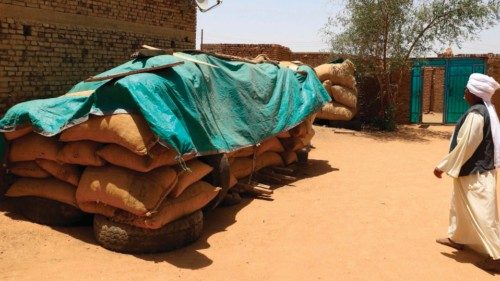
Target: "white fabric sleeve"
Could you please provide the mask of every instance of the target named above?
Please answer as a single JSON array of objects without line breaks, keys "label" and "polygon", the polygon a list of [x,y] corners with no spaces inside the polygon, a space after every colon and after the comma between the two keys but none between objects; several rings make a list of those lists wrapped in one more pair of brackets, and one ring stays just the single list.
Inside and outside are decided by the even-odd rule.
[{"label": "white fabric sleeve", "polygon": [[483,135],[484,119],[482,115],[475,111],[473,111],[468,114],[457,135],[457,145],[437,166],[437,168],[445,172],[450,176],[454,178],[458,178],[462,166],[473,154],[483,139]]}]

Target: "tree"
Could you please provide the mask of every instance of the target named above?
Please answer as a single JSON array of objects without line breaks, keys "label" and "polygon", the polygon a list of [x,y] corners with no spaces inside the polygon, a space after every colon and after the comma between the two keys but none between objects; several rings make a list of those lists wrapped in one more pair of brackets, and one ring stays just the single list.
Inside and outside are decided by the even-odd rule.
[{"label": "tree", "polygon": [[369,75],[376,78],[380,87],[377,97],[379,102],[380,110],[378,118],[385,121],[385,129],[394,129],[395,110],[403,71],[408,71],[411,64],[410,58],[423,56],[436,49],[447,45],[458,44],[477,37],[478,32],[497,24],[500,18],[500,0],[477,1],[469,0],[346,0],[346,7],[339,15],[330,18],[324,30],[326,37],[331,43],[332,53],[337,54],[349,55],[354,60],[358,70],[362,75]]}]

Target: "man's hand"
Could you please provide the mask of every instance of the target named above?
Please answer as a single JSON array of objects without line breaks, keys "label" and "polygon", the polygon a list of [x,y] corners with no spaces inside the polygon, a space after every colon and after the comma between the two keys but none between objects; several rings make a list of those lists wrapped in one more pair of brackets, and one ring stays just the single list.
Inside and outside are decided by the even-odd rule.
[{"label": "man's hand", "polygon": [[434,175],[438,178],[442,178],[442,175],[443,171],[442,171],[436,167],[434,170]]}]

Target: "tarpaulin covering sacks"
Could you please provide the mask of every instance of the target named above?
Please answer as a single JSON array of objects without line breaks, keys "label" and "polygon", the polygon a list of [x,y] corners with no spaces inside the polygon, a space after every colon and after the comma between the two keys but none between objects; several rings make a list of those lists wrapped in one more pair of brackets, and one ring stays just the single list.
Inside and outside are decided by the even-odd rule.
[{"label": "tarpaulin covering sacks", "polygon": [[[34,131],[46,136],[52,136],[67,128],[86,121],[89,115],[106,115],[122,113],[137,113],[143,116],[154,134],[159,137],[160,142],[174,149],[181,154],[192,152],[199,154],[230,151],[258,143],[267,138],[295,126],[308,116],[318,110],[331,99],[316,76],[314,70],[307,66],[299,66],[298,72],[267,63],[257,64],[235,61],[229,61],[205,54],[191,55],[185,52],[184,56],[209,63],[218,67],[189,62],[161,71],[131,75],[119,79],[94,82],[82,82],[73,87],[67,95],[55,98],[30,101],[18,104],[11,108],[0,121],[0,131],[6,132],[31,124]],[[179,62],[178,58],[167,54],[155,57],[136,59],[101,74],[103,76]],[[145,152],[142,147],[135,152],[141,154]]]}]

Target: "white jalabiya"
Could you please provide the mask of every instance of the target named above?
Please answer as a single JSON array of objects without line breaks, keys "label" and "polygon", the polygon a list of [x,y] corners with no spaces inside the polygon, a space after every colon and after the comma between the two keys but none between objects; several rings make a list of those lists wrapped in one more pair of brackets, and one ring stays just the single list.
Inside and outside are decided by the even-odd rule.
[{"label": "white jalabiya", "polygon": [[451,204],[449,225],[448,232],[449,238],[458,243],[466,245],[479,253],[487,254],[494,259],[500,259],[500,228],[498,217],[496,191],[496,170],[487,171],[481,174],[478,173],[460,177],[459,174],[461,168],[473,154],[483,139],[484,118],[478,112],[470,112],[466,118],[457,135],[457,145],[440,163],[437,168],[445,172],[450,176],[454,178],[454,187]]}]

